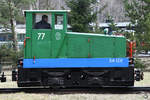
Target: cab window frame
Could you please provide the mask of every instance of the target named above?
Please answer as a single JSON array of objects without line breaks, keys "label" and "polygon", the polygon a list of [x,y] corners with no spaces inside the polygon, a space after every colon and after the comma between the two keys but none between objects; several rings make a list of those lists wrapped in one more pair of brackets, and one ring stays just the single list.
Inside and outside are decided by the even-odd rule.
[{"label": "cab window frame", "polygon": [[[62,13],[55,13],[54,16],[54,20],[55,18],[54,23],[54,29],[57,30],[64,30],[64,25],[65,27],[64,20],[65,22],[64,18],[64,14]],[[60,25],[62,25],[62,28],[55,28],[57,27],[55,26],[60,24],[57,24],[58,19],[57,21],[58,16],[61,16],[62,18],[62,23]]]},{"label": "cab window frame", "polygon": [[[41,13],[32,13],[32,30],[52,30],[53,29],[52,26],[52,13],[43,13],[39,12]],[[35,24],[41,21],[42,19],[42,15],[40,20],[36,22],[36,15],[38,14],[41,15],[39,14],[43,15],[47,15],[48,17],[48,22],[51,26],[51,29],[43,29],[45,28],[41,29],[38,29],[34,28]]]}]

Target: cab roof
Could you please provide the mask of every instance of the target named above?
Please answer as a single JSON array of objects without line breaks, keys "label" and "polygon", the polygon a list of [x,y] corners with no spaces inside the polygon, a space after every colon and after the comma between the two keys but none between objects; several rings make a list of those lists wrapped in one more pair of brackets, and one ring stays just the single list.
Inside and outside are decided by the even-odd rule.
[{"label": "cab roof", "polygon": [[70,12],[70,10],[24,10],[23,12],[25,13],[26,12],[39,13],[44,13],[57,12]]}]

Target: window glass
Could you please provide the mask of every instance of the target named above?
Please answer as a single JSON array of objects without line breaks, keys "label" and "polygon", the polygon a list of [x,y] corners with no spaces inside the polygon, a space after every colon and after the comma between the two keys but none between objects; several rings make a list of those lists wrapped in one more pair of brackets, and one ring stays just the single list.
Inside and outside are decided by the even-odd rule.
[{"label": "window glass", "polygon": [[63,15],[61,14],[56,14],[55,17],[55,29],[63,29]]},{"label": "window glass", "polygon": [[51,14],[43,13],[35,13],[37,14],[33,14],[33,29],[51,29]]}]

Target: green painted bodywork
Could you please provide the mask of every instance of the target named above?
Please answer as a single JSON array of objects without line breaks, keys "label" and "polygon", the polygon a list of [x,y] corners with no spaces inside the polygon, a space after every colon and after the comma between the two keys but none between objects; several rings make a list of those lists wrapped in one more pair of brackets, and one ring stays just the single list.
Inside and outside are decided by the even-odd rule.
[{"label": "green painted bodywork", "polygon": [[[27,39],[26,38],[26,43],[24,53],[24,58],[26,59],[30,59],[37,58],[35,59],[42,58],[113,58],[126,57],[126,38],[122,36],[114,36],[97,34],[83,33],[71,32],[67,32],[67,11],[53,11],[50,10],[46,11],[25,11],[26,19],[26,37],[30,37]],[[45,14],[46,13],[51,14],[51,23],[52,29],[32,29],[33,15],[36,13],[41,13]],[[55,29],[55,15],[59,15],[57,14],[61,15],[59,14],[63,15],[63,29]],[[45,34],[43,39],[38,39],[38,33],[43,33]]]}]

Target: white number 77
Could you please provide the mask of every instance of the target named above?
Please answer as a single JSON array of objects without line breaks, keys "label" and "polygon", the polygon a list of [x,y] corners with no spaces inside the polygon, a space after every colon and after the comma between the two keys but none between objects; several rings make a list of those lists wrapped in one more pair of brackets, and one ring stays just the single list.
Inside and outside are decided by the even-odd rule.
[{"label": "white number 77", "polygon": [[41,40],[39,39],[43,40],[45,36],[45,33],[38,33],[38,40]]}]

